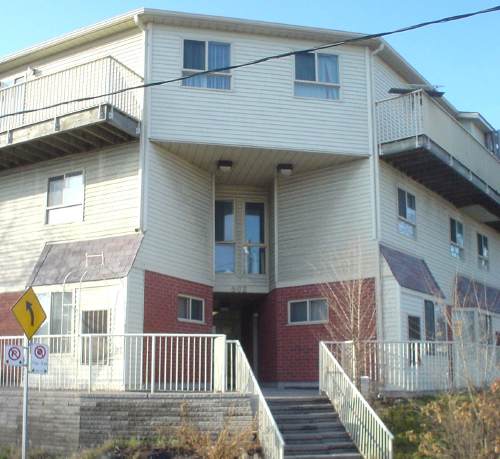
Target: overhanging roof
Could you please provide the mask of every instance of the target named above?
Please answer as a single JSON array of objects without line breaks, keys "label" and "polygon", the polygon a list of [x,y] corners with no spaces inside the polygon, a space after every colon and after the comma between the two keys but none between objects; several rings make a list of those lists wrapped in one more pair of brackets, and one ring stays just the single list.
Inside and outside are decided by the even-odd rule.
[{"label": "overhanging roof", "polygon": [[380,244],[380,251],[387,262],[391,271],[399,285],[405,288],[441,298],[445,298],[445,296],[431,272],[426,262],[422,259],[405,253],[387,246]]},{"label": "overhanging roof", "polygon": [[489,286],[477,281],[458,274],[456,280],[456,307],[467,308],[478,308],[499,314],[500,314],[500,289]]},{"label": "overhanging roof", "polygon": [[44,285],[54,285],[122,278],[127,276],[134,262],[142,240],[142,234],[131,234],[127,235],[89,240],[55,243],[47,243],[42,251],[27,285],[39,286]]}]

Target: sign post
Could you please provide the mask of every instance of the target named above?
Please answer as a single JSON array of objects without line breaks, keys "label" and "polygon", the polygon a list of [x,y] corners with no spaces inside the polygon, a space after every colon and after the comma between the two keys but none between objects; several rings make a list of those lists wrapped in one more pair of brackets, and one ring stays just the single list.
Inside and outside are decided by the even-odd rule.
[{"label": "sign post", "polygon": [[[29,376],[32,338],[46,319],[46,314],[31,286],[14,305],[11,310],[26,336],[24,340],[24,363],[22,363],[23,369],[23,415],[22,438],[22,459],[27,459],[28,449],[28,407],[29,385]],[[17,352],[9,352],[11,358],[16,357],[19,352],[19,348]],[[41,357],[41,351],[38,351]],[[46,357],[44,353],[43,357]]]}]

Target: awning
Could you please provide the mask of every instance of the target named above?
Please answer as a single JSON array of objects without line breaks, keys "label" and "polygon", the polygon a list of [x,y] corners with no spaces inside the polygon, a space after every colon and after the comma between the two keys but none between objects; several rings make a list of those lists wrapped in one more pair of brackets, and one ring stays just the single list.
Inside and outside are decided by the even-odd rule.
[{"label": "awning", "polygon": [[457,275],[456,280],[456,306],[463,308],[480,308],[500,315],[500,289],[489,286],[461,275]]},{"label": "awning", "polygon": [[142,234],[133,234],[128,235],[89,240],[58,243],[47,243],[42,251],[38,260],[35,265],[28,285],[38,286],[45,285],[52,285],[122,278],[127,276],[133,264],[142,240]]},{"label": "awning", "polygon": [[392,273],[400,286],[409,289],[430,295],[445,298],[445,296],[424,260],[397,250],[388,247],[381,244],[380,251],[387,262]]}]

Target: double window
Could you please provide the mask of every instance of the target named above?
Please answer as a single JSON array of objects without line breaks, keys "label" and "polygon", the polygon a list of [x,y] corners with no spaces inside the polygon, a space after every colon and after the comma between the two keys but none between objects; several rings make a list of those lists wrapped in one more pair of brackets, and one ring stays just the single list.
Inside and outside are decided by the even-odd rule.
[{"label": "double window", "polygon": [[197,298],[186,296],[181,295],[177,297],[178,307],[178,319],[184,321],[190,321],[204,323],[204,300]]},{"label": "double window", "polygon": [[308,299],[293,301],[289,302],[289,324],[295,324],[324,323],[328,321],[328,304],[326,299],[318,298],[320,299]]},{"label": "double window", "polygon": [[489,270],[489,257],[488,240],[487,236],[477,233],[477,240],[478,260],[478,264],[479,268],[485,270]]},{"label": "double window", "polygon": [[[215,205],[215,273],[236,273],[236,259],[238,258],[239,271],[243,274],[266,274],[266,242],[265,219],[265,204],[261,202],[245,202],[241,200],[216,200]],[[238,222],[235,221],[235,207],[237,207]],[[237,250],[241,255],[237,258]],[[240,235],[237,239],[234,234]],[[239,228],[237,232],[235,226]]]},{"label": "double window", "polygon": [[335,100],[340,98],[340,86],[339,63],[337,55],[321,53],[306,52],[295,55],[295,75],[294,92],[296,96]]},{"label": "double window", "polygon": [[463,259],[464,253],[464,230],[463,225],[460,221],[450,218],[450,252],[452,256],[456,258]]},{"label": "double window", "polygon": [[[189,76],[201,71],[207,71],[221,69],[230,65],[230,44],[212,41],[184,40],[183,67],[182,76]],[[231,86],[231,78],[230,71],[226,70],[222,70],[213,73],[202,75],[197,75],[181,81],[183,86],[224,90],[229,90]]]},{"label": "double window", "polygon": [[400,234],[415,238],[416,234],[416,200],[414,195],[398,187],[398,213],[399,219],[398,226]]},{"label": "double window", "polygon": [[83,221],[84,190],[83,173],[79,171],[49,178],[47,196],[46,219],[46,224],[57,224]]}]

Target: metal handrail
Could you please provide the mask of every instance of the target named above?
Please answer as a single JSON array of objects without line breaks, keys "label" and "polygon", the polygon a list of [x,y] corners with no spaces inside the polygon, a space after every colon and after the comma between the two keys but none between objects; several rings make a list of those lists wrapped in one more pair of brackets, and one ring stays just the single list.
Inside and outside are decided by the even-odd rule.
[{"label": "metal handrail", "polygon": [[338,412],[341,421],[357,447],[364,456],[374,459],[393,459],[393,441],[394,437],[348,376],[339,363],[323,342],[320,342],[320,390],[326,394]]}]

